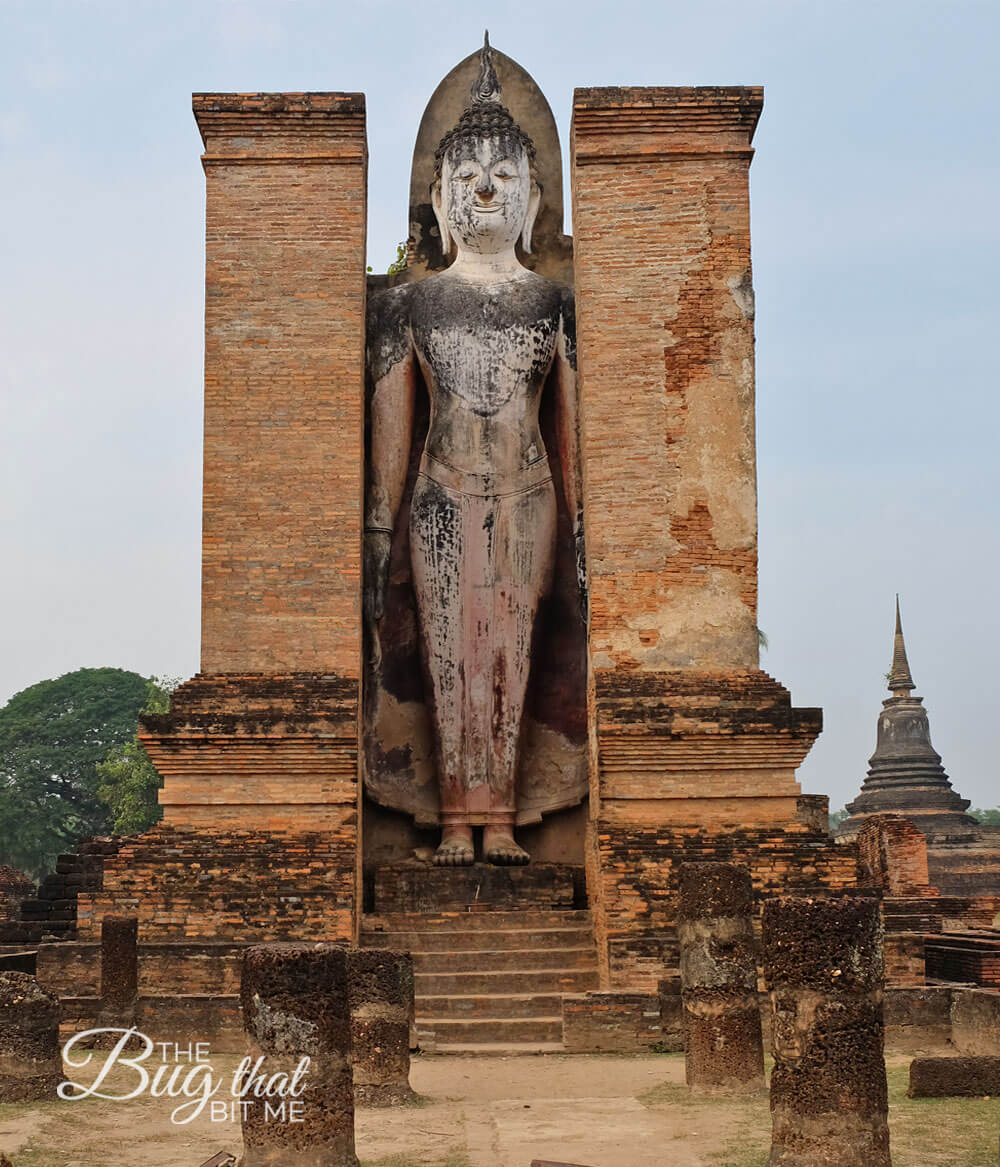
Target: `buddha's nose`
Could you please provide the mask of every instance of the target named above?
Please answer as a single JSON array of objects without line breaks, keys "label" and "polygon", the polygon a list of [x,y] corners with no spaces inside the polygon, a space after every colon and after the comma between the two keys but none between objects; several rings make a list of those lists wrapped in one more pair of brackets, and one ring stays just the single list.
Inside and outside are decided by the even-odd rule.
[{"label": "buddha's nose", "polygon": [[487,202],[491,200],[495,192],[495,190],[490,179],[485,177],[476,185],[476,194],[482,201]]}]

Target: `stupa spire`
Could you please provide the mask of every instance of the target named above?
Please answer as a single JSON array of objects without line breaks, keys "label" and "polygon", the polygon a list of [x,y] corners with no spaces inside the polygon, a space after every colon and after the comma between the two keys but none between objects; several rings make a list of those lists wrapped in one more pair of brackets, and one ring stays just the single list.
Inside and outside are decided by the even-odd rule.
[{"label": "stupa spire", "polygon": [[877,739],[875,751],[869,760],[869,769],[857,798],[846,806],[850,816],[838,828],[838,837],[852,838],[868,816],[887,813],[905,816],[928,837],[965,837],[976,827],[976,821],[965,813],[969,805],[952,787],[939,755],[932,746],[928,717],[921,698],[914,694],[915,686],[907,659],[897,594],[893,659],[888,681],[889,695],[883,702],[877,725]]},{"label": "stupa spire", "polygon": [[889,691],[895,692],[910,692],[916,688],[909,667],[902,628],[898,593],[897,592],[893,659],[888,684]]}]

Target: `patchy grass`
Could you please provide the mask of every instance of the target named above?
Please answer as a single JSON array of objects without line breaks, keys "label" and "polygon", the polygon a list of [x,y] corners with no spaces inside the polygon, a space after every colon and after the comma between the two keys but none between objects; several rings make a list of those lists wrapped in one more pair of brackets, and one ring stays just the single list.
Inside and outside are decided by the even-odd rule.
[{"label": "patchy grass", "polygon": [[[1000,1101],[993,1099],[911,1099],[906,1096],[909,1074],[908,1059],[905,1065],[891,1066],[887,1072],[890,1108],[889,1119],[893,1167],[996,1167],[1000,1113]],[[741,1100],[718,1100],[719,1111],[738,1117],[738,1130],[711,1161],[718,1167],[766,1167],[770,1146],[770,1119],[767,1105],[749,1107]],[[663,1093],[663,1103],[672,1104],[662,1086],[652,1093]]]},{"label": "patchy grass", "polygon": [[415,1160],[410,1153],[397,1154],[373,1160],[362,1160],[359,1167],[470,1167],[470,1160],[464,1149],[457,1147],[451,1151],[447,1153],[444,1159],[423,1159]]},{"label": "patchy grass", "polygon": [[909,1075],[908,1065],[888,1069],[891,1145],[894,1167],[996,1167],[1000,1124],[1000,1102],[995,1099],[911,1099],[906,1097]]},{"label": "patchy grass", "polygon": [[67,1161],[66,1154],[29,1146],[18,1151],[13,1161],[17,1167],[64,1167]]}]

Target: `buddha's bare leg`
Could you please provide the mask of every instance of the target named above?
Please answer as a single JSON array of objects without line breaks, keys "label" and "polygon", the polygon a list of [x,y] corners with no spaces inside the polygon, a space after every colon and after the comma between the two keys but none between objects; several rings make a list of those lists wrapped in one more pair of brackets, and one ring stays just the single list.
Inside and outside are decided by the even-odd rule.
[{"label": "buddha's bare leg", "polygon": [[530,858],[514,839],[518,751],[525,698],[529,677],[534,626],[540,600],[549,591],[554,565],[556,510],[554,488],[550,480],[530,490],[498,500],[495,508],[494,553],[494,581],[491,618],[490,766],[489,771],[490,809],[483,840],[483,858],[501,866],[526,864]]},{"label": "buddha's bare leg", "polygon": [[464,499],[421,474],[414,487],[410,527],[411,565],[420,626],[421,655],[429,691],[428,703],[434,729],[441,803],[442,839],[433,859],[437,865],[462,866],[474,863],[474,850],[470,818],[463,813],[466,799],[467,753],[461,713],[466,704],[466,673],[461,656],[463,619],[462,563],[464,546]]}]

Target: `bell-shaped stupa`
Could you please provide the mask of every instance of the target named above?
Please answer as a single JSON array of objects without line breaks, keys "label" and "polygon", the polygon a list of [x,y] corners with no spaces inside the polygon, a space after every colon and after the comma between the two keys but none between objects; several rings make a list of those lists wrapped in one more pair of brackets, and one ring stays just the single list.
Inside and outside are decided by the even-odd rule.
[{"label": "bell-shaped stupa", "polygon": [[927,712],[920,697],[914,695],[915,686],[908,663],[897,596],[893,659],[887,685],[891,695],[884,701],[878,724],[876,749],[869,761],[869,768],[859,796],[846,807],[850,815],[836,832],[840,838],[852,838],[868,816],[887,813],[904,815],[928,837],[969,835],[979,824],[965,812],[970,803],[953,790],[939,755],[932,746]]}]

